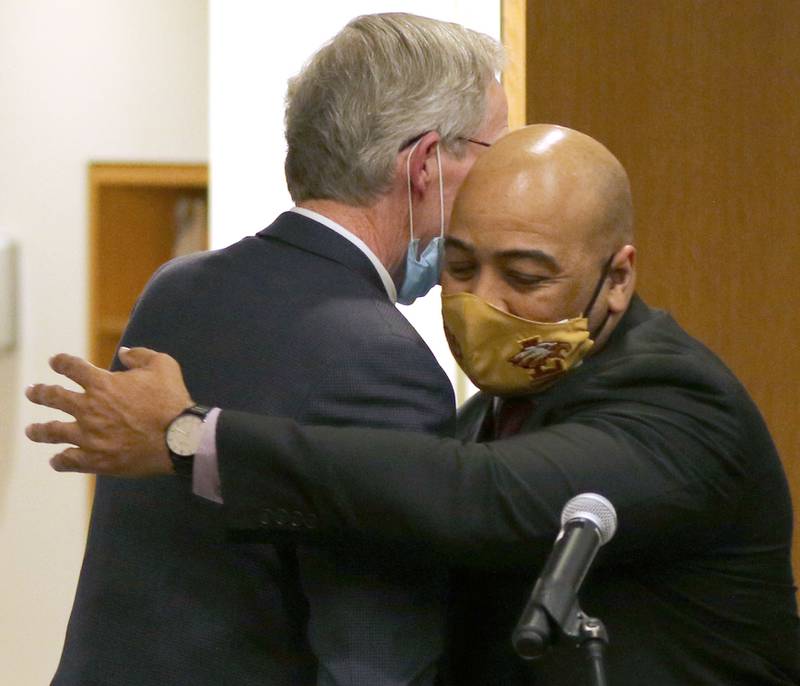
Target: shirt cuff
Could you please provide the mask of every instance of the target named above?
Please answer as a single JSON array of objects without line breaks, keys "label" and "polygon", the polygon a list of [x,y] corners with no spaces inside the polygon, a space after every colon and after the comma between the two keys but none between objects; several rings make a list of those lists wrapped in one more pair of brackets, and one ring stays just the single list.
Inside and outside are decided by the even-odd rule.
[{"label": "shirt cuff", "polygon": [[207,414],[203,426],[200,443],[198,450],[194,458],[192,476],[192,489],[194,494],[217,503],[223,503],[219,473],[216,445],[216,430],[218,417],[221,410],[215,407]]}]

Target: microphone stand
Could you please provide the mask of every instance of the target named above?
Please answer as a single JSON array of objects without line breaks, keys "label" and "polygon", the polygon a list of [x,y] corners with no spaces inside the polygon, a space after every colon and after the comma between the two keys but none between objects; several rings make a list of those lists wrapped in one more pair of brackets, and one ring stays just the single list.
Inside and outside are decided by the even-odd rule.
[{"label": "microphone stand", "polygon": [[608,686],[605,668],[605,649],[609,642],[607,630],[600,619],[587,616],[575,604],[563,624],[548,611],[546,602],[536,608],[524,624],[520,623],[514,633],[513,644],[518,655],[526,660],[531,660],[542,656],[552,642],[552,628],[556,627],[561,633],[577,642],[578,647],[585,647],[590,669],[592,686]]},{"label": "microphone stand", "polygon": [[578,646],[585,646],[590,665],[591,681],[594,686],[608,686],[605,670],[605,648],[608,643],[608,635],[604,625],[601,620],[589,617],[580,612],[581,617],[578,642]]}]

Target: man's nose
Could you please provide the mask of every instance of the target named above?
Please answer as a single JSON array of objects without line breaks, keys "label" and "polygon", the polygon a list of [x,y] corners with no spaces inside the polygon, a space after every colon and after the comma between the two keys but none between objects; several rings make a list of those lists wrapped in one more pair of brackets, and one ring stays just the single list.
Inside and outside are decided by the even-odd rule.
[{"label": "man's nose", "polygon": [[470,283],[467,291],[498,309],[508,313],[509,311],[504,295],[505,291],[504,284],[500,281],[490,272],[484,270],[477,274]]}]

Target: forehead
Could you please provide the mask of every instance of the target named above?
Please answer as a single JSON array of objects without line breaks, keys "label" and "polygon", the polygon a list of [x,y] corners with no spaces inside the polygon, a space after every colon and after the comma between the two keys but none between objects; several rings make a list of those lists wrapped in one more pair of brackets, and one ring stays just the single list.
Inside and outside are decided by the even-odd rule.
[{"label": "forehead", "polygon": [[452,223],[447,234],[448,244],[472,250],[489,251],[506,250],[518,248],[527,249],[535,249],[552,246],[553,242],[547,227],[541,227],[534,225],[523,225],[514,217],[488,212],[478,220],[463,220]]},{"label": "forehead", "polygon": [[462,187],[454,206],[448,234],[476,250],[491,252],[519,249],[542,249],[568,264],[570,255],[581,255],[591,250],[598,220],[596,204],[584,185],[562,174],[551,173],[549,168],[539,168],[535,174],[501,165],[483,165],[476,174],[470,174]]},{"label": "forehead", "polygon": [[515,211],[498,203],[497,205],[472,206],[472,211],[461,211],[453,216],[447,234],[449,247],[469,251],[479,260],[506,259],[519,258],[533,260],[555,270],[569,270],[584,259],[590,248],[589,242],[584,238],[583,232],[577,232],[564,224],[564,218],[558,214],[545,214],[539,217],[532,217],[529,211]]}]

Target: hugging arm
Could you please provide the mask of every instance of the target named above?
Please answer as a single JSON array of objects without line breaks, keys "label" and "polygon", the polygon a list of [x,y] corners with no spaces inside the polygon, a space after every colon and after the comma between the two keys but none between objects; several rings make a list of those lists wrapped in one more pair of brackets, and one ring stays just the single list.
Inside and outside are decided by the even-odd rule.
[{"label": "hugging arm", "polygon": [[[555,425],[493,443],[470,443],[406,432],[303,426],[289,420],[224,411],[220,416],[217,438],[222,489],[231,529],[267,533],[275,527],[263,515],[265,509],[315,513],[316,529],[303,535],[332,538],[348,537],[413,543],[453,560],[471,565],[512,566],[541,563],[552,545],[564,503],[579,492],[596,492],[608,497],[619,511],[620,532],[611,545],[622,555],[636,555],[666,537],[672,554],[699,547],[736,505],[743,471],[730,444],[706,429],[707,413],[693,418],[691,403],[678,410],[643,411],[641,405],[615,402]],[[721,415],[718,426],[734,428]]]}]

